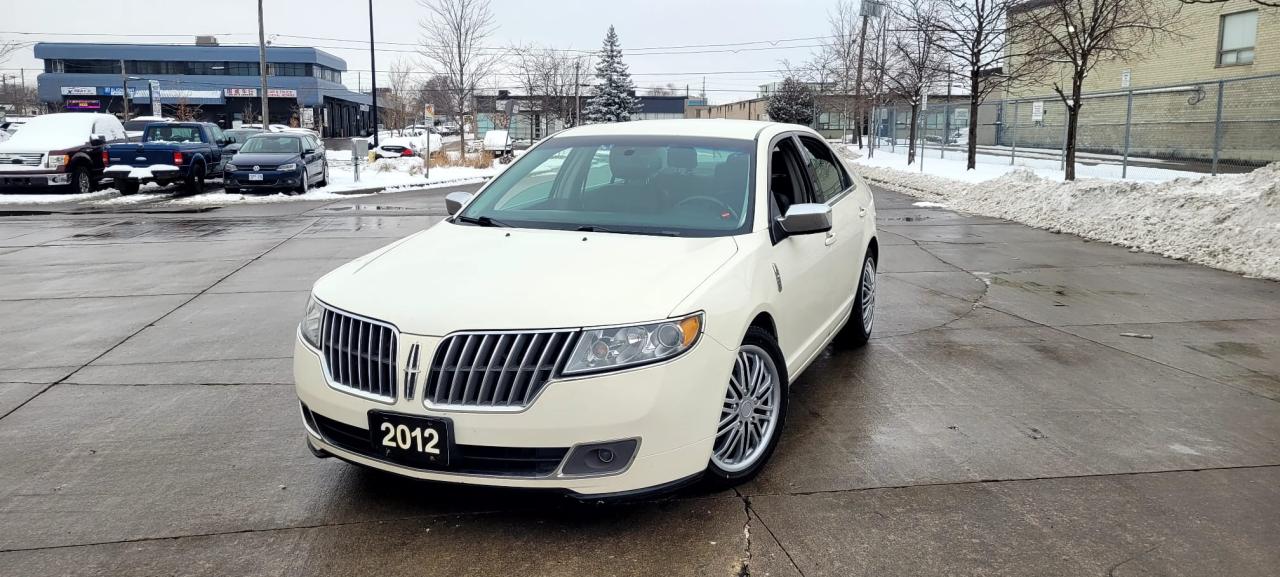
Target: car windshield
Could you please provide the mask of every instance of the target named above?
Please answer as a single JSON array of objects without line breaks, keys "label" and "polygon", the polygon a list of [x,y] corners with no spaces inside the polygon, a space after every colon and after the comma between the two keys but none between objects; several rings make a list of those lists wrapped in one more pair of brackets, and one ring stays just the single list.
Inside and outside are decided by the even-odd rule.
[{"label": "car windshield", "polygon": [[144,134],[144,141],[149,142],[175,142],[184,143],[201,142],[200,129],[194,126],[182,126],[157,125],[148,127]]},{"label": "car windshield", "polygon": [[293,136],[259,134],[248,138],[240,149],[241,153],[298,153],[302,151],[301,139]]},{"label": "car windshield", "polygon": [[726,236],[749,231],[752,212],[753,140],[666,136],[571,136],[551,139],[530,150],[492,182],[460,215],[462,222],[498,223],[515,227],[684,236]]}]

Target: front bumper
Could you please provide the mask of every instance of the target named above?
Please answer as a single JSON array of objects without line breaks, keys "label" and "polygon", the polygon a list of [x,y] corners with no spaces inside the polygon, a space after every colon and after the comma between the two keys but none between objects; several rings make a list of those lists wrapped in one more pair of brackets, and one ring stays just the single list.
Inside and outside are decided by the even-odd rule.
[{"label": "front bumper", "polygon": [[[496,486],[567,490],[583,496],[623,494],[666,485],[700,474],[707,466],[734,353],[711,338],[702,338],[691,350],[671,361],[619,372],[572,379],[553,379],[529,406],[520,412],[445,411],[426,409],[420,397],[406,401],[402,392],[394,402],[387,403],[356,396],[330,387],[324,374],[319,353],[298,339],[295,346],[294,369],[297,394],[303,406],[304,422],[311,445],[345,460],[418,479]],[[615,473],[598,476],[563,475],[558,468],[538,474],[479,474],[455,470],[433,470],[410,467],[382,460],[352,444],[368,434],[370,409],[451,419],[455,444],[488,452],[540,448],[570,449],[574,446],[623,439],[639,439],[639,446],[629,466]],[[406,356],[411,342],[420,344],[423,361],[431,359],[441,339],[401,334],[400,349]],[[339,439],[306,417],[307,413],[336,423],[351,434]],[[403,369],[397,380],[404,381]],[[405,358],[397,366],[405,367]]]},{"label": "front bumper", "polygon": [[[223,186],[244,189],[259,189],[263,190],[276,189],[291,189],[301,186],[302,172],[261,171],[256,173],[248,171],[236,171],[225,174]],[[250,174],[262,174],[262,180],[250,180]]]},{"label": "front bumper", "polygon": [[67,185],[71,183],[71,174],[62,172],[20,172],[6,173],[0,172],[0,188],[7,189],[33,189]]}]

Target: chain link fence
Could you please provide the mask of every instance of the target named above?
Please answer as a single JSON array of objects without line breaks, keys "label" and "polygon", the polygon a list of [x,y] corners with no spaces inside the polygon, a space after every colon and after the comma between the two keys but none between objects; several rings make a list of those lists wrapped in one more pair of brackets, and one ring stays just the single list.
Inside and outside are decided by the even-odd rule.
[{"label": "chain link fence", "polygon": [[[1280,75],[1263,76],[1089,93],[1083,95],[1077,137],[1077,166],[1087,167],[1086,175],[1122,178],[1141,177],[1144,170],[1161,169],[1206,173],[1243,172],[1280,160]],[[1035,97],[988,101],[978,107],[977,162],[1062,169],[1066,138],[1066,107],[1055,94]],[[927,158],[963,159],[968,141],[969,106],[953,97],[947,102],[931,103],[918,119],[917,154]],[[872,113],[871,129],[877,150],[906,153],[911,126],[910,106],[877,106]]]}]

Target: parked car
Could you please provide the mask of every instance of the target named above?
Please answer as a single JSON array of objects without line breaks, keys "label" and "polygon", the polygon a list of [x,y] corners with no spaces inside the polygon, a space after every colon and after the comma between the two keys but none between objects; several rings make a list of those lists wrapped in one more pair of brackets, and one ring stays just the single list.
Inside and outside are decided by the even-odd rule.
[{"label": "parked car", "polygon": [[141,185],[150,182],[166,185],[181,181],[189,193],[203,192],[206,179],[223,177],[225,159],[222,147],[228,142],[217,125],[203,122],[153,122],[144,128],[140,142],[115,144],[107,147],[103,154],[106,165],[104,175],[113,179],[114,187],[124,195],[135,194]]},{"label": "parked car", "polygon": [[261,133],[261,129],[252,129],[241,128],[226,130],[223,133],[225,138],[230,141],[223,148],[225,154],[233,154],[238,151],[241,145],[250,137]]},{"label": "parked car", "polygon": [[268,191],[283,190],[304,193],[314,184],[321,187],[327,185],[329,180],[328,165],[323,144],[319,139],[307,134],[277,132],[273,133],[260,133],[247,139],[227,165],[224,186],[228,193],[235,194],[244,191]]},{"label": "parked car", "polygon": [[107,114],[89,113],[56,113],[34,117],[8,140],[0,144],[0,190],[40,190],[55,187],[78,193],[88,193],[95,189],[103,171],[104,148],[107,144],[127,141],[124,128],[116,117]]},{"label": "parked car", "polygon": [[491,154],[494,158],[503,158],[511,155],[513,143],[510,138],[508,130],[489,130],[485,135],[483,141],[483,149]]},{"label": "parked car", "polygon": [[159,122],[171,122],[175,119],[159,116],[137,116],[123,123],[127,135],[130,141],[135,142],[139,141],[143,135],[143,131],[147,125]]},{"label": "parked car", "polygon": [[450,136],[460,134],[460,126],[455,122],[445,122],[437,125],[437,132],[444,136]]},{"label": "parked car", "polygon": [[443,145],[440,135],[427,133],[416,136],[408,136],[379,138],[379,147],[373,148],[377,158],[391,158],[421,156],[426,156],[430,152],[440,151]]},{"label": "parked car", "polygon": [[7,116],[0,124],[0,130],[10,135],[15,133],[28,121],[33,117],[15,116]]},{"label": "parked car", "polygon": [[873,199],[869,189],[814,130],[797,125],[748,121],[673,120],[586,125],[559,132],[529,150],[474,195],[456,191],[445,196],[450,218],[341,267],[316,281],[295,341],[294,375],[306,437],[314,453],[411,477],[461,483],[564,490],[591,500],[667,489],[704,477],[721,486],[745,481],[759,472],[779,442],[786,416],[789,385],[833,342],[854,347],[866,342],[872,330],[878,257]]}]

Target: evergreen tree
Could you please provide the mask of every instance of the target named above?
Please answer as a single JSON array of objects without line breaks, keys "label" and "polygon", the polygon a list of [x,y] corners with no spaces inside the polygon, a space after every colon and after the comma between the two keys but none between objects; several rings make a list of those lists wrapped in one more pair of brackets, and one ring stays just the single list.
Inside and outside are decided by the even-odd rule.
[{"label": "evergreen tree", "polygon": [[809,125],[813,122],[814,106],[814,96],[809,87],[795,78],[790,76],[785,78],[780,88],[770,96],[766,107],[766,111],[772,121],[805,125]]},{"label": "evergreen tree", "polygon": [[627,65],[623,62],[618,37],[612,24],[606,37],[596,67],[596,75],[599,80],[586,104],[583,111],[586,121],[592,123],[629,121],[638,104],[634,92],[635,88],[628,71]]}]

